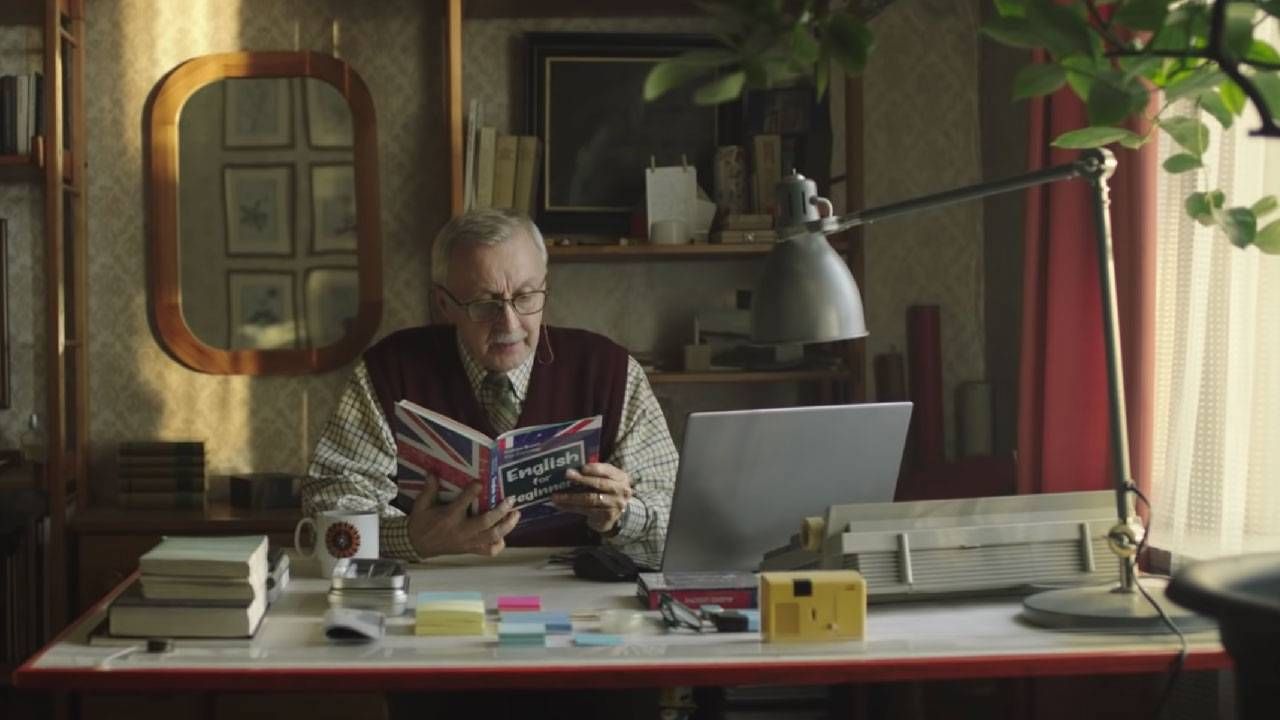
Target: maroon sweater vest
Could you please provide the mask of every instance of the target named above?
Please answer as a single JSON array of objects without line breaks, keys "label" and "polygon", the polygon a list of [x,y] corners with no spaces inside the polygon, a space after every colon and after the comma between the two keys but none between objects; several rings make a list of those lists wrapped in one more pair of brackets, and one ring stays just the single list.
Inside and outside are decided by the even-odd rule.
[{"label": "maroon sweater vest", "polygon": [[[611,458],[619,427],[627,377],[628,355],[624,348],[599,335],[583,330],[543,326],[526,394],[516,427],[566,421],[598,414],[603,416],[600,460]],[[391,334],[368,349],[363,358],[384,417],[392,418],[396,401],[406,399],[472,427],[492,437],[496,435],[467,378],[459,353],[454,326],[433,325],[407,329]],[[548,517],[522,523],[505,538],[508,546],[561,546],[599,543],[599,537],[588,529],[582,516],[568,513],[556,513]]]}]

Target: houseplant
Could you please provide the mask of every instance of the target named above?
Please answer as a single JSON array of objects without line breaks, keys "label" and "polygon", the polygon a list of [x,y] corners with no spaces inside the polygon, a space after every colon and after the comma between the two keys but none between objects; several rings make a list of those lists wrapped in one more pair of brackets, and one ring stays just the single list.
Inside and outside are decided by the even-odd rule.
[{"label": "houseplant", "polygon": [[[997,16],[981,29],[984,35],[1005,45],[1039,51],[1044,61],[1026,65],[1014,79],[1014,97],[1023,99],[1049,94],[1066,86],[1085,103],[1090,125],[1067,132],[1053,140],[1056,147],[1081,149],[1114,144],[1135,148],[1153,140],[1157,131],[1168,133],[1181,151],[1166,160],[1163,168],[1172,174],[1199,170],[1210,136],[1205,116],[1229,128],[1251,104],[1261,118],[1255,134],[1280,138],[1280,51],[1256,36],[1262,23],[1280,23],[1280,0],[993,0]],[[647,78],[645,96],[652,99],[677,86],[698,82],[694,97],[698,102],[717,103],[736,99],[745,89],[770,87],[805,79],[813,83],[819,94],[825,91],[832,61],[853,75],[862,71],[875,41],[867,23],[889,0],[854,0],[848,3],[772,0],[716,0],[699,4],[714,18],[722,48],[692,52],[657,64]],[[1274,194],[1255,199],[1248,205],[1231,205],[1221,189],[1192,193],[1184,203],[1188,214],[1204,225],[1217,225],[1236,247],[1255,245],[1263,252],[1280,255],[1280,220],[1266,220],[1279,207]],[[1163,95],[1159,111],[1150,119],[1152,131],[1141,136],[1123,127],[1126,120],[1145,114],[1151,92]]]}]

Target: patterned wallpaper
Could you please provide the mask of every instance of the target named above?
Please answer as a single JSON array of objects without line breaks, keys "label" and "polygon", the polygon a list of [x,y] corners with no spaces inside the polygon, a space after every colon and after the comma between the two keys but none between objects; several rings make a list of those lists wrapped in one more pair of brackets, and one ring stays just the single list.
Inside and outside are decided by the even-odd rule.
[{"label": "patterned wallpaper", "polygon": [[[893,4],[872,22],[877,41],[864,77],[866,203],[875,206],[981,181],[982,177],[977,65],[980,15],[977,3],[948,0],[917,0]],[[865,244],[867,286],[864,290],[868,326],[872,333],[867,341],[868,359],[895,347],[906,356],[906,308],[915,304],[940,304],[945,421],[949,455],[954,451],[954,393],[959,382],[985,379],[982,204],[968,203],[932,212],[886,220],[867,229]]]},{"label": "patterned wallpaper", "polygon": [[[447,216],[446,148],[440,111],[439,21],[422,1],[405,0],[353,3],[336,0],[100,0],[88,4],[86,101],[89,138],[90,431],[94,446],[91,460],[98,491],[110,494],[111,451],[120,440],[144,438],[205,439],[210,471],[301,471],[339,392],[347,371],[293,378],[202,375],[185,368],[163,353],[148,327],[144,278],[146,237],[141,126],[145,98],[164,74],[188,57],[231,50],[296,48],[331,51],[329,17],[340,19],[340,55],[358,71],[371,88],[378,117],[386,299],[381,334],[425,320],[428,241]],[[976,7],[939,0],[895,4],[877,19],[878,47],[867,77],[868,203],[888,201],[977,179]],[[902,343],[905,306],[915,302],[942,302],[947,383],[982,377],[980,218],[978,209],[961,209],[873,228],[867,256],[872,354]],[[735,288],[752,286],[757,268],[751,261],[557,266],[551,273],[556,295],[548,320],[605,331],[631,349],[673,357],[691,332],[692,307],[726,303]],[[519,122],[519,55],[513,41],[520,30],[690,31],[688,20],[501,20],[468,21],[463,34],[466,95],[484,98],[487,118]],[[657,391],[677,432],[688,410],[785,404],[796,399],[793,387],[660,387]]]}]

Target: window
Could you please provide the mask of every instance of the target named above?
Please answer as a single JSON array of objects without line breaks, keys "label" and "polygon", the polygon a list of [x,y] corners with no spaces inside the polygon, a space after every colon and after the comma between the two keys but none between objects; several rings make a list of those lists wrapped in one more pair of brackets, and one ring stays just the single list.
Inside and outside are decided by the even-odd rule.
[{"label": "window", "polygon": [[[1221,188],[1232,205],[1250,205],[1264,195],[1280,193],[1280,140],[1249,137],[1248,131],[1258,125],[1251,108],[1227,131],[1205,114],[1212,136],[1203,169],[1178,175],[1160,172],[1158,210],[1154,443],[1151,542],[1158,546],[1199,557],[1280,548],[1280,372],[1280,256],[1263,255],[1255,248],[1236,250],[1218,229],[1202,227],[1184,213],[1183,202],[1192,191]],[[1161,160],[1176,151],[1171,139],[1160,134]],[[1280,215],[1274,212],[1258,223],[1261,228]]]}]

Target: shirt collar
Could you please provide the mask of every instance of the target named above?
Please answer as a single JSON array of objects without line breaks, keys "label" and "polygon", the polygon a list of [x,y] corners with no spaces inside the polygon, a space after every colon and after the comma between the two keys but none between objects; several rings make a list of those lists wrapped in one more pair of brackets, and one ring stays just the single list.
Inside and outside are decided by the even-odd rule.
[{"label": "shirt collar", "polygon": [[[456,346],[470,385],[476,397],[480,397],[484,381],[489,371],[472,358],[462,343],[460,335],[455,332]],[[529,357],[517,367],[506,374],[511,383],[517,400],[522,403],[525,399],[532,372],[535,353],[530,353]]]}]

